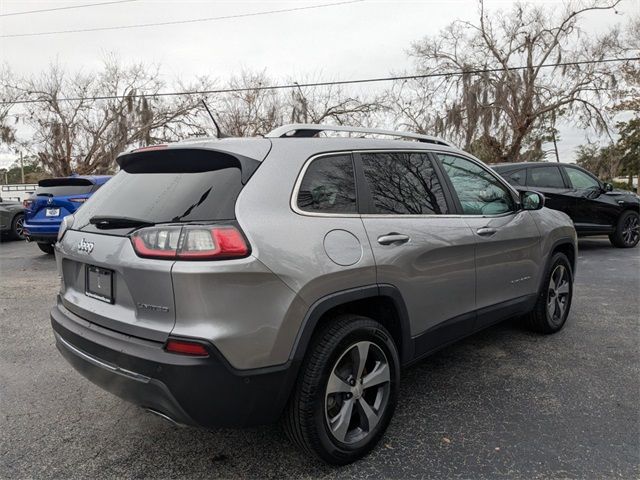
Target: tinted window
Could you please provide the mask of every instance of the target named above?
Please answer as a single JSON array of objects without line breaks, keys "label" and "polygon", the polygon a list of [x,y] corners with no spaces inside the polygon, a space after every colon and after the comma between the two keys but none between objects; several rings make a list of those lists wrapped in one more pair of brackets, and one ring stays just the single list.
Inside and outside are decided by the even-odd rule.
[{"label": "tinted window", "polygon": [[526,186],[526,169],[522,169],[511,172],[502,175],[509,183],[515,186]]},{"label": "tinted window", "polygon": [[527,184],[528,186],[554,188],[563,188],[565,187],[563,179],[559,168],[555,166],[550,166],[548,167],[537,167],[529,169]]},{"label": "tinted window", "polygon": [[[148,165],[144,168],[132,168],[129,164],[126,171],[122,170],[99,189],[76,213],[76,224],[80,227],[86,226],[92,216],[103,216],[126,217],[144,220],[153,223],[199,221],[226,220],[235,218],[235,203],[238,195],[242,188],[240,165],[226,160],[217,162],[215,154],[207,153],[208,157],[201,164],[201,171],[190,173],[158,173],[154,168],[162,170],[163,158],[156,156],[156,166]],[[176,169],[175,161],[172,169]]]},{"label": "tinted window", "polygon": [[578,189],[599,188],[600,186],[599,182],[595,179],[586,173],[574,168],[565,168],[566,173],[569,177],[571,183],[574,188]]},{"label": "tinted window", "polygon": [[323,157],[315,160],[308,166],[298,192],[297,204],[300,209],[311,212],[330,213],[357,213],[355,178],[352,159],[350,155],[337,155],[339,156]]},{"label": "tinted window", "polygon": [[472,161],[460,157],[443,154],[438,154],[458,196],[465,214],[480,215],[496,215],[514,210],[514,201],[512,195],[496,177]]},{"label": "tinted window", "polygon": [[427,154],[421,153],[365,153],[361,155],[364,171],[373,199],[375,213],[382,214],[436,214],[447,213],[447,208],[442,187],[434,169],[433,165]]},{"label": "tinted window", "polygon": [[81,178],[68,177],[70,178],[56,178],[41,180],[39,183],[35,193],[36,195],[57,196],[64,196],[86,194],[90,193],[94,189],[95,185],[89,180]]}]

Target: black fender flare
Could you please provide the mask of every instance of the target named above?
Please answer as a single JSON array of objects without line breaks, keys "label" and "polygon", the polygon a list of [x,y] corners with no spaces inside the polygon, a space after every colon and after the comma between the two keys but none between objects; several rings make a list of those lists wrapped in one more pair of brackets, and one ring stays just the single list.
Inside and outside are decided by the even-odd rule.
[{"label": "black fender flare", "polygon": [[400,325],[401,345],[398,345],[401,355],[401,363],[405,364],[410,362],[413,357],[414,350],[408,313],[404,300],[400,292],[395,286],[388,284],[375,284],[341,291],[330,294],[319,299],[311,305],[304,318],[293,346],[290,361],[302,362],[315,329],[323,315],[331,309],[350,302],[369,298],[386,297],[392,301],[396,309]]}]

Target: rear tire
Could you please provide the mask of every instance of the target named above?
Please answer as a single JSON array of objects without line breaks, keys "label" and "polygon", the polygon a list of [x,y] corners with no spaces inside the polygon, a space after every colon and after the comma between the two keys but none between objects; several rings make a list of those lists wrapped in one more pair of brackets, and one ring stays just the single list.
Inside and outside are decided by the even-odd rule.
[{"label": "rear tire", "polygon": [[284,418],[285,431],[293,443],[303,450],[331,464],[344,465],[359,459],[373,449],[384,433],[392,417],[397,400],[400,372],[398,351],[391,336],[383,326],[369,318],[355,315],[342,315],[329,322],[315,337],[304,361]]},{"label": "rear tire", "polygon": [[614,232],[608,236],[612,245],[618,248],[632,248],[636,246],[640,239],[640,216],[637,212],[631,211],[625,211],[619,218]]},{"label": "rear tire", "polygon": [[552,257],[550,265],[545,274],[545,278],[534,309],[525,319],[528,327],[534,331],[545,334],[556,333],[563,328],[570,310],[573,291],[573,274],[571,264],[564,253],[557,253]]},{"label": "rear tire", "polygon": [[12,222],[11,228],[11,232],[13,237],[18,240],[25,240],[24,231],[24,214],[20,213],[15,216]]},{"label": "rear tire", "polygon": [[54,245],[49,243],[44,243],[38,242],[37,244],[40,250],[45,253],[50,255],[54,253]]}]

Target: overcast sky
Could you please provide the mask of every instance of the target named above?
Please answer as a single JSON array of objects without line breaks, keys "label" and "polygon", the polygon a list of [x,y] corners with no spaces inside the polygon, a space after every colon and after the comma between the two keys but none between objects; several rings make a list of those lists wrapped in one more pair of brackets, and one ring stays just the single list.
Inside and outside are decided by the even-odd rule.
[{"label": "overcast sky", "polygon": [[[187,24],[84,33],[74,33],[0,39],[0,61],[8,63],[15,74],[27,74],[40,71],[56,59],[70,69],[92,70],[98,68],[105,54],[113,52],[125,60],[159,62],[168,79],[179,77],[186,81],[202,75],[223,80],[245,69],[263,70],[274,78],[311,76],[324,79],[341,79],[382,76],[410,68],[406,52],[411,42],[437,31],[456,19],[476,19],[478,10],[476,0],[366,1],[284,13]],[[0,31],[2,35],[149,23],[225,16],[335,3],[341,0],[266,1],[207,1],[137,0],[124,3],[32,14],[0,17]],[[640,0],[624,0],[619,15],[608,12],[586,15],[583,26],[587,32],[596,32],[625,19],[632,13],[640,11]],[[0,0],[0,14],[104,2],[109,0],[46,1]],[[560,148],[563,160],[570,160],[576,146],[585,142],[585,132],[570,128],[562,128]],[[513,2],[501,0],[485,0],[487,9],[508,9]],[[12,162],[12,156],[0,155],[0,167]],[[547,6],[561,5],[560,1],[540,1]]]}]

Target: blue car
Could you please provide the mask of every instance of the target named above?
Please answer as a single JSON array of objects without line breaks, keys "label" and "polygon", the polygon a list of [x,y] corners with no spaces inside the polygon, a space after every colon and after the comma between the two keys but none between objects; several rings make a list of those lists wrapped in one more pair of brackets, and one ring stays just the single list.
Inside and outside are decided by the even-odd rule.
[{"label": "blue car", "polygon": [[112,176],[75,176],[41,180],[34,194],[28,199],[23,202],[25,209],[24,234],[27,240],[37,242],[39,249],[48,254],[53,254],[59,228],[62,220],[65,216],[73,214],[90,196],[109,180]]}]

